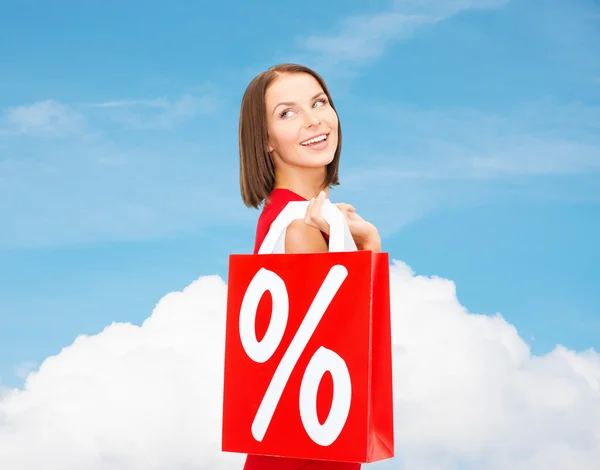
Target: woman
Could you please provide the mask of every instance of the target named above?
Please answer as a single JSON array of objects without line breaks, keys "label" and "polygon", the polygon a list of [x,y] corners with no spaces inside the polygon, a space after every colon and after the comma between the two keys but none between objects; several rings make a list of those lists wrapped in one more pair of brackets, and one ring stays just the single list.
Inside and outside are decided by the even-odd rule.
[{"label": "woman", "polygon": [[[240,174],[242,199],[247,206],[256,208],[265,203],[257,224],[254,254],[258,251],[272,223],[288,202],[310,200],[304,220],[295,221],[286,229],[285,253],[316,252],[328,251],[329,225],[320,215],[323,202],[328,196],[329,187],[339,184],[338,169],[341,150],[341,128],[336,111],[325,83],[317,73],[306,67],[292,64],[284,64],[273,67],[254,78],[247,88],[242,101],[239,132]],[[290,470],[304,468],[312,470],[359,470],[360,464],[318,461],[249,455],[244,470]],[[337,207],[344,213],[351,233],[359,250],[381,251],[381,241],[375,226],[361,218],[350,204],[338,203]]]}]

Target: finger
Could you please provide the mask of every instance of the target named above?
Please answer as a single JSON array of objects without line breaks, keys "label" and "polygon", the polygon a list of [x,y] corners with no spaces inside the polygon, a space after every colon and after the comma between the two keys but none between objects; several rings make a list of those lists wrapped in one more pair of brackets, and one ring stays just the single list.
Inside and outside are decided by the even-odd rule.
[{"label": "finger", "polygon": [[356,209],[350,204],[346,203],[336,203],[335,206],[342,211],[355,212]]},{"label": "finger", "polygon": [[320,222],[316,216],[319,212],[317,199],[313,197],[310,201],[306,211],[304,221],[309,225],[317,228],[321,228],[320,226]]},{"label": "finger", "polygon": [[320,228],[322,228],[325,222],[322,216],[322,206],[325,199],[325,195],[322,191],[317,197],[314,202],[311,208],[310,213],[311,220]]},{"label": "finger", "polygon": [[343,208],[339,210],[344,216],[346,220],[350,220],[351,217],[354,212],[347,210]]},{"label": "finger", "polygon": [[305,211],[304,222],[307,223],[309,225],[314,225],[310,217],[311,212],[313,204],[314,204],[315,198],[312,198],[309,202],[306,212]]},{"label": "finger", "polygon": [[326,198],[325,192],[321,191],[315,199],[314,197],[314,202],[312,206],[310,211],[311,213],[311,217],[313,217],[313,220],[320,217],[321,215],[322,207],[323,203]]},{"label": "finger", "polygon": [[322,216],[321,213],[323,203],[326,198],[326,194],[322,192],[317,197],[312,200],[312,202],[307,209],[307,223],[317,228],[326,233],[329,233],[329,225]]},{"label": "finger", "polygon": [[364,220],[360,215],[355,212],[348,212],[348,217],[350,220],[357,221],[362,221]]}]

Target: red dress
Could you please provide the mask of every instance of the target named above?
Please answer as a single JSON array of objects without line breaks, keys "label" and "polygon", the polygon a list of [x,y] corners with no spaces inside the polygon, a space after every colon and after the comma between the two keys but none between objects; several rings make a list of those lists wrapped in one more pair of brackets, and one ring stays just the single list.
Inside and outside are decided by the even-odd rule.
[{"label": "red dress", "polygon": [[[255,455],[248,455],[243,470],[296,470],[300,469],[313,470],[360,470],[361,464],[357,463],[322,461]],[[254,253],[256,254],[268,232],[271,225],[284,207],[291,201],[307,201],[303,197],[287,189],[277,188],[271,192],[268,203],[266,203],[257,223],[256,235]]]}]

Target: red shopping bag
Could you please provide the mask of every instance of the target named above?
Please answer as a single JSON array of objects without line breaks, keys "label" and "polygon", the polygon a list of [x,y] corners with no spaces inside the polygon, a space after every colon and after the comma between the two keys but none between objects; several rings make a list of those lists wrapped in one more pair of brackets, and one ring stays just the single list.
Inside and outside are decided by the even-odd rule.
[{"label": "red shopping bag", "polygon": [[387,253],[357,251],[342,213],[327,200],[323,207],[323,215],[331,227],[329,253],[282,254],[286,228],[293,219],[303,218],[307,202],[291,202],[276,219],[257,255],[231,255],[229,260],[222,436],[222,451],[307,459],[366,463],[394,457],[392,371],[389,281],[389,262]]}]

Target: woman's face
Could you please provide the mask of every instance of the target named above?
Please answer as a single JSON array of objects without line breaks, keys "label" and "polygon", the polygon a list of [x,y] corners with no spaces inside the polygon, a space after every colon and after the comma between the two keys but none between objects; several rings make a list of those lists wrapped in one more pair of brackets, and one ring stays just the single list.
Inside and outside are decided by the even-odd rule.
[{"label": "woman's face", "polygon": [[273,81],[267,90],[265,98],[269,151],[273,153],[275,164],[304,168],[318,168],[326,166],[333,160],[338,144],[338,118],[322,88],[314,77],[306,73],[283,74]]}]

